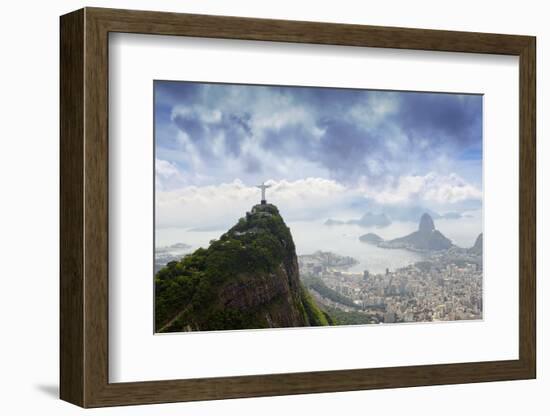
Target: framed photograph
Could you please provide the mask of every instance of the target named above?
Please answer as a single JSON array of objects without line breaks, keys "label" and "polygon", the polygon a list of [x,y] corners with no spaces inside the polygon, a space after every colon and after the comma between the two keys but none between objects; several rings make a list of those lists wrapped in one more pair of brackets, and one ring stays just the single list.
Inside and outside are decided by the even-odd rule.
[{"label": "framed photograph", "polygon": [[84,8],[61,17],[61,211],[60,398],[83,407],[92,407],[526,379],[536,378],[535,37],[91,8]]}]

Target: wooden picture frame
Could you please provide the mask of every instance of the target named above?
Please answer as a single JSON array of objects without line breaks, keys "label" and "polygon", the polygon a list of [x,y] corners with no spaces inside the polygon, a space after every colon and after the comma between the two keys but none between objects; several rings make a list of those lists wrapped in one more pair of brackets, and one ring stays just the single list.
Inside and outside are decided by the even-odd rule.
[{"label": "wooden picture frame", "polygon": [[[60,395],[62,399],[83,407],[93,407],[328,392],[536,378],[536,188],[535,109],[536,41],[534,37],[524,36],[291,21],[92,8],[86,8],[62,16],[60,21],[61,45],[60,138],[61,142],[60,201],[61,211],[60,282]],[[518,56],[520,69],[519,94],[520,145],[519,230],[520,237],[519,294],[519,359],[515,360],[348,370],[124,383],[110,383],[108,377],[108,97],[108,36],[110,32],[305,43],[509,55]]]}]

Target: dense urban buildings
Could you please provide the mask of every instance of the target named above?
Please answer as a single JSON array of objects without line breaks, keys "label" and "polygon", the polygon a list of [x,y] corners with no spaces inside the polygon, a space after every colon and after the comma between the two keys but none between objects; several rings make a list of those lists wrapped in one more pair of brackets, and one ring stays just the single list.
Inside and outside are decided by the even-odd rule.
[{"label": "dense urban buildings", "polygon": [[381,274],[373,274],[366,270],[361,273],[354,273],[345,271],[354,262],[345,256],[340,259],[333,253],[318,252],[307,256],[299,256],[300,272],[306,284],[318,303],[333,312],[341,312],[344,319],[349,313],[353,323],[386,323],[473,320],[482,318],[482,269],[481,254],[468,249],[454,247],[448,250],[426,253],[426,260],[395,270],[388,270]]}]

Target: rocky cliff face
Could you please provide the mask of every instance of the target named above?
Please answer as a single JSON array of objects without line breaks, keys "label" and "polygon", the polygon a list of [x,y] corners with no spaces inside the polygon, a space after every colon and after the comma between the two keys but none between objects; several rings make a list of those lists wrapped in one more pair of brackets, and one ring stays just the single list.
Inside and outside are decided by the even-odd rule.
[{"label": "rocky cliff face", "polygon": [[432,233],[435,229],[435,225],[432,218],[429,214],[425,213],[421,216],[421,217],[419,225],[419,233],[426,234]]},{"label": "rocky cliff face", "polygon": [[196,330],[211,330],[328,325],[330,318],[319,309],[300,281],[297,258],[291,233],[274,205],[255,205],[251,211],[217,241],[213,241],[208,249],[200,249],[178,262],[171,262],[155,276],[156,301],[155,308],[156,332],[174,332]]},{"label": "rocky cliff face", "polygon": [[470,252],[476,254],[481,255],[483,250],[483,235],[482,233],[478,235],[474,244],[470,249]]}]

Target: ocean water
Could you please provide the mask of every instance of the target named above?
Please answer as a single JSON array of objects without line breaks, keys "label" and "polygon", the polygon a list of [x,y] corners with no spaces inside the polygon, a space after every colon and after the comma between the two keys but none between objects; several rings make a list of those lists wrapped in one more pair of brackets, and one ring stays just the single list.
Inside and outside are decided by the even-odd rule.
[{"label": "ocean water", "polygon": [[[360,242],[359,237],[368,232],[375,232],[380,235],[380,230],[374,229],[368,229],[354,225],[327,226],[320,222],[300,222],[290,224],[298,255],[307,254],[320,250],[334,253],[355,258],[359,263],[347,270],[351,272],[362,272],[367,269],[372,273],[383,273],[388,267],[391,271],[423,259],[420,254],[406,250],[396,249],[384,249],[371,244]],[[400,230],[405,235],[415,230],[415,224],[392,224],[394,235],[399,235]]]},{"label": "ocean water", "polygon": [[[298,255],[309,254],[319,250],[332,252],[341,255],[354,257],[360,262],[348,270],[354,272],[361,272],[367,270],[372,273],[383,273],[387,267],[391,270],[411,264],[422,259],[422,255],[408,250],[392,249],[383,249],[371,244],[361,242],[358,237],[372,231],[386,240],[403,236],[417,230],[419,224],[411,222],[394,222],[390,226],[382,228],[366,228],[355,225],[346,225],[328,226],[324,225],[324,220],[318,221],[288,221],[287,224],[291,230]],[[456,219],[445,219],[435,220],[436,228],[460,247],[471,247],[474,243],[476,238],[482,231],[482,218],[480,212],[473,212],[467,217]],[[181,242],[191,245],[190,252],[200,247],[208,247],[210,240],[219,238],[226,230],[212,230],[200,231],[181,228],[161,228],[156,230],[156,246],[165,246]]]}]

